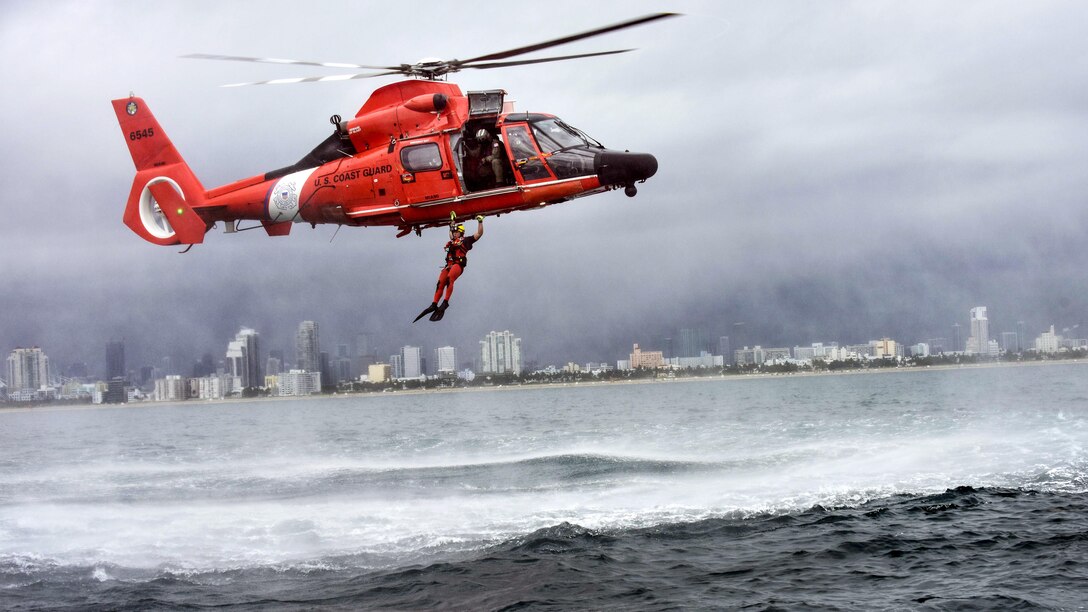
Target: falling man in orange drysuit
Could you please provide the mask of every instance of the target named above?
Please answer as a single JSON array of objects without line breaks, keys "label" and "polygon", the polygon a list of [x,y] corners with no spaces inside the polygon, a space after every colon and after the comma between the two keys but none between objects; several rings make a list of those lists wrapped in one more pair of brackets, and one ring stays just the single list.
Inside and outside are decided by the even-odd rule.
[{"label": "falling man in orange drysuit", "polygon": [[[446,255],[446,263],[439,276],[432,303],[417,316],[413,322],[417,321],[429,313],[431,321],[438,321],[442,319],[447,308],[453,291],[455,281],[462,273],[467,264],[467,253],[482,236],[484,231],[483,226],[484,217],[480,214],[476,219],[478,226],[474,236],[464,237],[465,229],[464,225],[451,222],[450,231],[450,241],[445,245]],[[440,305],[438,301],[445,289],[445,295]]]}]

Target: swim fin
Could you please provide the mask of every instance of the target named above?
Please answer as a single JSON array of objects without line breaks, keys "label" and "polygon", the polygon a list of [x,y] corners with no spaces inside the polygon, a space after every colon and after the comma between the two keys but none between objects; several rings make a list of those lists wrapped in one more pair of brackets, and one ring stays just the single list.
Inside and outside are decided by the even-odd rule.
[{"label": "swim fin", "polygon": [[426,315],[435,312],[438,308],[437,302],[432,302],[429,306],[420,313],[413,321],[413,323],[418,321]]},{"label": "swim fin", "polygon": [[449,305],[448,300],[443,300],[443,302],[435,309],[434,313],[430,316],[429,321],[440,321],[443,317],[445,312]]}]

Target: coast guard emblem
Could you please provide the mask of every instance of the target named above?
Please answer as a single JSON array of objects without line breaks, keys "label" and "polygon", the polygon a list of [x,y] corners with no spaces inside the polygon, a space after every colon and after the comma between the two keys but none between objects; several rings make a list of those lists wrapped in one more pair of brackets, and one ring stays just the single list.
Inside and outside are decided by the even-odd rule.
[{"label": "coast guard emblem", "polygon": [[134,101],[130,101],[126,106],[126,111],[130,116],[134,116],[138,111],[138,105]]},{"label": "coast guard emblem", "polygon": [[287,181],[283,181],[273,197],[272,202],[275,207],[282,211],[288,211],[297,208],[298,202],[297,188],[294,182]]}]

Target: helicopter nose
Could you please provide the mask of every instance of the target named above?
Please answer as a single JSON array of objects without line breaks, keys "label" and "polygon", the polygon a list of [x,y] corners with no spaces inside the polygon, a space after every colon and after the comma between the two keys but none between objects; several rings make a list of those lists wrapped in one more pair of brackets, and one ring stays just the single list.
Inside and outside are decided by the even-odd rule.
[{"label": "helicopter nose", "polygon": [[624,185],[631,186],[636,182],[645,180],[653,176],[658,168],[658,163],[654,155],[643,153],[634,153],[605,150],[597,155],[595,162],[595,169],[602,185]]}]

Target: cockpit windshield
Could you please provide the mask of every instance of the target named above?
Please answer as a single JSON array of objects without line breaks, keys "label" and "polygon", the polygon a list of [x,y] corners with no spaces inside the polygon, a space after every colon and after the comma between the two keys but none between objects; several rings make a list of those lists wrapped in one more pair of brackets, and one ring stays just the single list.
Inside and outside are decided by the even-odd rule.
[{"label": "cockpit windshield", "polygon": [[532,122],[532,127],[534,135],[541,150],[545,152],[552,153],[575,147],[604,148],[601,144],[581,131],[567,124],[556,118],[550,118]]}]

